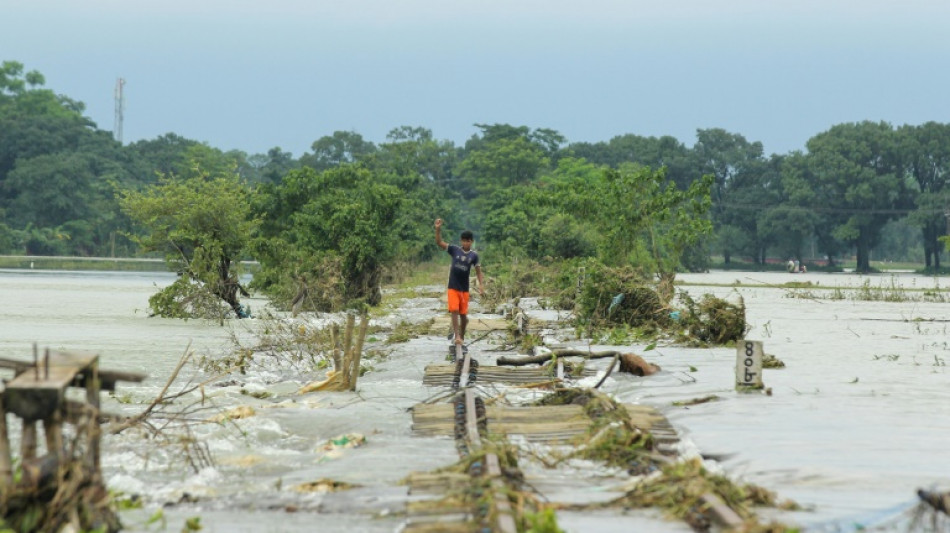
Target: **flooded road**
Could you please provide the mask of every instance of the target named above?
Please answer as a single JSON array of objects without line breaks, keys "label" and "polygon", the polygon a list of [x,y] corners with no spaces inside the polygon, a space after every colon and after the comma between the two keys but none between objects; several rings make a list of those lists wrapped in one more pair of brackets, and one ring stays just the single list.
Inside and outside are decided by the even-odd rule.
[{"label": "flooded road", "polygon": [[[785,369],[765,369],[764,381],[772,396],[734,392],[735,348],[702,349],[663,345],[645,353],[642,345],[626,346],[664,369],[649,379],[613,374],[601,388],[625,402],[651,405],[664,412],[680,433],[687,451],[717,457],[707,465],[737,479],[758,484],[805,506],[807,511],[776,513],[777,520],[804,525],[807,531],[855,531],[859,526],[902,531],[891,519],[914,503],[916,488],[950,489],[946,444],[950,442],[950,388],[946,365],[950,360],[950,304],[922,301],[924,289],[941,287],[947,280],[904,274],[865,277],[856,275],[717,272],[681,275],[682,289],[697,297],[709,292],[725,298],[742,297],[747,307],[748,338],[763,341],[766,352],[785,362]],[[370,346],[382,354],[368,361],[372,370],[360,379],[357,393],[295,393],[300,386],[323,376],[317,369],[265,368],[203,387],[204,400],[212,407],[202,418],[240,406],[250,406],[256,415],[226,423],[197,424],[194,431],[215,458],[214,466],[193,470],[174,448],[157,448],[130,433],[104,438],[103,469],[110,489],[143,496],[145,508],[121,514],[128,531],[155,531],[145,520],[162,507],[170,530],[178,530],[185,517],[200,516],[204,531],[398,531],[403,520],[396,514],[408,497],[400,482],[409,472],[434,470],[458,460],[452,440],[411,436],[409,408],[441,391],[420,385],[425,364],[443,362],[445,337],[425,336],[392,346],[371,335]],[[210,359],[230,352],[232,336],[245,337],[263,323],[258,319],[218,323],[147,318],[147,297],[174,280],[170,274],[52,272],[0,270],[0,356],[30,359],[33,347],[99,352],[103,368],[146,372],[150,379],[103,399],[107,410],[135,415],[157,394],[187,347]],[[624,530],[634,521],[640,531],[687,531],[684,525],[652,518],[563,513],[560,526],[570,532]],[[422,293],[376,323],[421,322],[443,314],[440,299]],[[901,302],[830,299],[835,289],[910,289]],[[325,478],[359,485],[355,490],[332,494],[298,492],[296,486]],[[368,442],[360,448],[326,450],[328,440],[346,434],[362,434]],[[472,353],[486,365],[497,357],[488,344],[475,344]],[[719,400],[680,408],[673,403],[716,394]],[[589,342],[565,337],[562,344],[587,348]],[[182,377],[208,377],[189,366]],[[252,300],[252,310],[263,309],[263,301]],[[593,350],[613,348],[594,344]]]}]

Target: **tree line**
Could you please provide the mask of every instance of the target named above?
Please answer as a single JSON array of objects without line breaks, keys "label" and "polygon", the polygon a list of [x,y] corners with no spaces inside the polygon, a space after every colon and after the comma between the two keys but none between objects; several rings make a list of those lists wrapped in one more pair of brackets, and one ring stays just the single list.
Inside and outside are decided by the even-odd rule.
[{"label": "tree line", "polygon": [[[0,65],[0,254],[122,256],[164,252],[171,260],[195,262],[196,236],[175,240],[173,218],[183,216],[192,201],[194,223],[214,221],[220,231],[240,231],[243,237],[226,252],[229,261],[252,258],[262,261],[261,283],[280,288],[285,299],[329,297],[327,269],[362,273],[363,279],[338,279],[356,295],[367,296],[355,288],[376,286],[381,265],[432,258],[430,220],[442,217],[448,230],[474,229],[482,251],[498,256],[540,259],[590,257],[642,265],[654,270],[706,269],[711,255],[763,263],[769,258],[806,260],[813,249],[831,265],[854,253],[858,270],[870,270],[870,256],[902,258],[894,243],[918,243],[917,258],[929,268],[939,268],[950,203],[950,125],[933,122],[895,127],[882,121],[839,124],[810,138],[802,151],[765,155],[762,144],[722,129],[699,129],[692,147],[670,136],[652,137],[624,134],[603,142],[570,142],[556,130],[504,124],[477,124],[478,132],[461,145],[436,138],[424,127],[397,126],[377,145],[348,130],[314,140],[310,150],[298,158],[276,146],[263,155],[223,150],[172,133],[122,146],[83,114],[84,104],[46,88],[43,76],[12,60]],[[180,199],[178,204],[161,205],[162,191]],[[200,207],[219,204],[220,210],[202,213]],[[897,228],[909,236],[887,239]],[[223,293],[240,289],[224,281]]]}]

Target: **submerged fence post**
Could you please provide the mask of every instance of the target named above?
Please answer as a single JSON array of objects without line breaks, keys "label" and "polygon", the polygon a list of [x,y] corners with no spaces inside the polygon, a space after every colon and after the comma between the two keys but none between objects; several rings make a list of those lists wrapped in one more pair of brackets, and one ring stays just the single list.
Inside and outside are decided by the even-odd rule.
[{"label": "submerged fence post", "polygon": [[11,486],[13,481],[12,456],[11,458],[9,438],[7,430],[7,413],[2,394],[0,394],[0,498],[5,499],[5,495]]},{"label": "submerged fence post", "polygon": [[737,345],[736,372],[736,390],[740,391],[752,389],[756,390],[764,388],[762,377],[762,362],[764,350],[762,341],[742,340]]}]

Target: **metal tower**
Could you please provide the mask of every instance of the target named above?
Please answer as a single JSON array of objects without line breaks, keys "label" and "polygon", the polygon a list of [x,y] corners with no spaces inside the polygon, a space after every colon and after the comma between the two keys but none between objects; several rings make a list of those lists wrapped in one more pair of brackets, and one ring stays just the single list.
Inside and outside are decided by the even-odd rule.
[{"label": "metal tower", "polygon": [[124,109],[125,105],[123,89],[125,82],[124,78],[118,78],[115,87],[115,112],[114,135],[115,140],[122,144],[123,140],[123,129]]}]

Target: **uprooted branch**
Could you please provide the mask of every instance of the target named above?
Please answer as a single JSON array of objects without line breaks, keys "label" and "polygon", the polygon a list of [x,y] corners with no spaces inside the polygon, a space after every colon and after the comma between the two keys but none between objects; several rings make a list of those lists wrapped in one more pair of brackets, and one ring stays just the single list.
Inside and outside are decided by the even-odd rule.
[{"label": "uprooted branch", "polygon": [[502,356],[496,359],[496,364],[500,366],[523,366],[533,364],[541,364],[555,357],[578,356],[590,359],[605,358],[617,356],[621,352],[615,351],[594,352],[572,349],[556,349],[548,353],[532,356]]}]

